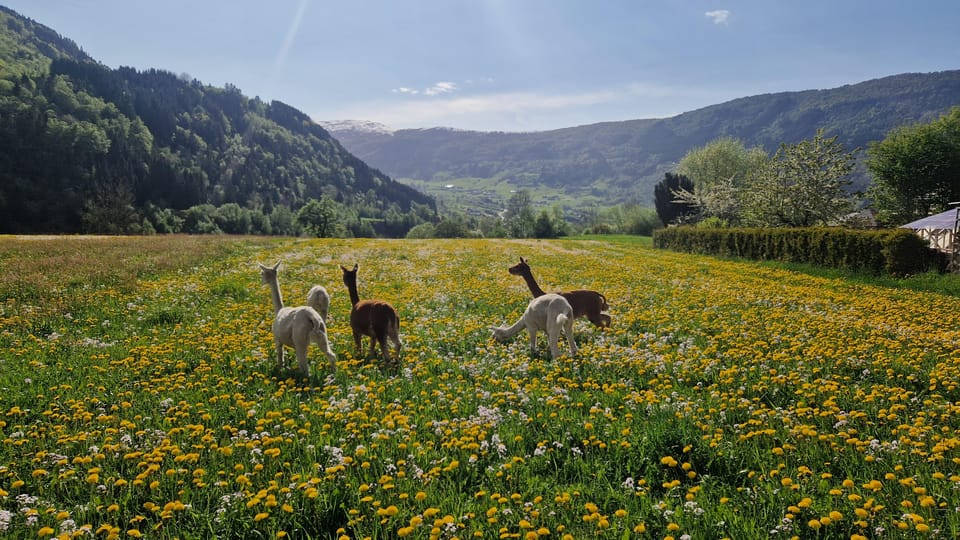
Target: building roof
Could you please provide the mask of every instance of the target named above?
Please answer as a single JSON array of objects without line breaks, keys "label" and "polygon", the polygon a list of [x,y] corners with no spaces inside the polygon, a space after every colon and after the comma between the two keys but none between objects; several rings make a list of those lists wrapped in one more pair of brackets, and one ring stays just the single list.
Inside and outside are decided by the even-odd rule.
[{"label": "building roof", "polygon": [[901,226],[901,228],[907,228],[915,230],[923,229],[934,230],[953,230],[958,216],[958,209],[951,209],[944,212],[926,217]]}]

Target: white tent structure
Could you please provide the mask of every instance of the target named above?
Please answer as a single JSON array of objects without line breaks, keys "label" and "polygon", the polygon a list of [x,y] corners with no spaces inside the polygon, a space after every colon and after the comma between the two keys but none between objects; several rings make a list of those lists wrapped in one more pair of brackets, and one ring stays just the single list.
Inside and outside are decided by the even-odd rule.
[{"label": "white tent structure", "polygon": [[[955,235],[960,208],[954,208],[941,213],[926,217],[901,226],[901,228],[913,229],[921,238],[928,240],[931,248],[951,254],[955,251]],[[956,239],[960,243],[960,237]]]}]

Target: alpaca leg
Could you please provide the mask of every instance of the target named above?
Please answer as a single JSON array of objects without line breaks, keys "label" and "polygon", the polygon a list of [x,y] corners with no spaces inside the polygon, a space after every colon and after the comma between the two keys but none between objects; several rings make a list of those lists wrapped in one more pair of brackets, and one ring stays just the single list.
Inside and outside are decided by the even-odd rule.
[{"label": "alpaca leg", "polygon": [[283,369],[284,365],[284,351],[282,343],[277,339],[275,337],[275,345],[277,362],[278,368]]},{"label": "alpaca leg", "polygon": [[327,358],[332,372],[336,370],[336,362],[337,358],[335,353],[333,351],[326,333],[317,333],[316,342]]},{"label": "alpaca leg", "polygon": [[568,342],[570,350],[570,354],[571,358],[576,356],[577,352],[577,347],[575,341],[575,337],[573,331],[573,319],[571,318],[566,321],[563,327],[563,332]]},{"label": "alpaca leg", "polygon": [[296,353],[299,371],[303,377],[309,377],[308,351],[309,345],[309,341],[301,346],[296,346]]},{"label": "alpaca leg", "polygon": [[537,352],[536,335],[537,333],[535,329],[528,328],[529,341],[530,345],[531,354],[536,354]]},{"label": "alpaca leg", "polygon": [[357,358],[362,358],[362,337],[359,332],[353,330],[353,336],[355,344],[355,350]]},{"label": "alpaca leg", "polygon": [[379,345],[381,354],[383,359],[384,365],[390,365],[392,361],[388,345],[386,336],[382,336],[377,339]]},{"label": "alpaca leg", "polygon": [[560,335],[560,326],[556,324],[550,324],[547,331],[548,343],[552,358],[555,359],[560,356],[558,342]]}]

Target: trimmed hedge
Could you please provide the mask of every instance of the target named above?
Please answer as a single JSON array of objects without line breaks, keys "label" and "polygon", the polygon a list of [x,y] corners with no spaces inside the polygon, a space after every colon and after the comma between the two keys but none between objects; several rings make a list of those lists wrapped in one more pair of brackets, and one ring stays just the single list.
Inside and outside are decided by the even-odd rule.
[{"label": "trimmed hedge", "polygon": [[759,260],[805,263],[827,267],[901,276],[937,269],[941,271],[945,268],[943,255],[928,247],[927,242],[908,229],[860,230],[837,228],[734,228],[709,229],[688,227],[672,227],[653,231],[653,247],[684,252]]}]

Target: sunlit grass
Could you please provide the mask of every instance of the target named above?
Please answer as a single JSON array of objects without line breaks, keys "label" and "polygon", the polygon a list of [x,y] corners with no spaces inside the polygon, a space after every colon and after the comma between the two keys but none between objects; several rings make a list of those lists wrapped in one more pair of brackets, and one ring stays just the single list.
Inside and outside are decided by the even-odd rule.
[{"label": "sunlit grass", "polygon": [[[182,239],[0,239],[0,392],[0,531],[5,537],[188,538],[687,538],[952,538],[960,534],[960,299],[773,267],[652,250],[647,243],[598,238],[559,241]],[[608,331],[577,321],[578,358],[531,357],[524,337],[502,345],[494,343],[487,327],[516,321],[530,297],[524,282],[505,269],[525,256],[545,291],[593,287],[608,296],[614,321]],[[329,334],[340,360],[334,374],[313,348],[310,378],[277,367],[272,348],[270,291],[260,283],[256,263],[283,261],[279,282],[287,305],[302,303],[311,284],[323,284],[332,295]],[[359,263],[359,295],[385,299],[398,308],[405,347],[399,372],[382,369],[372,357],[356,358],[349,323],[349,300],[337,265]]]}]

